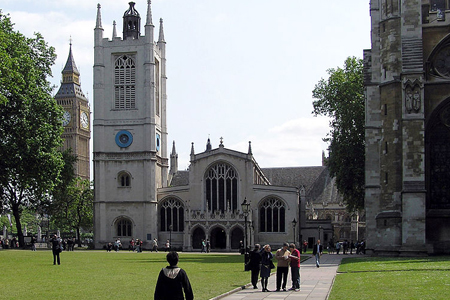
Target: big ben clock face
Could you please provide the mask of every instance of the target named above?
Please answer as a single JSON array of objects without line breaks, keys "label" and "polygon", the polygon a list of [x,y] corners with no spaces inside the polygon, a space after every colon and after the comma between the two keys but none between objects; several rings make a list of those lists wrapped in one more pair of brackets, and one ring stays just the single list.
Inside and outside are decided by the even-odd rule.
[{"label": "big ben clock face", "polygon": [[82,128],[84,129],[88,129],[89,125],[89,121],[88,114],[86,112],[82,112],[80,116],[80,123]]},{"label": "big ben clock face", "polygon": [[70,112],[66,111],[65,111],[63,115],[63,123],[62,121],[63,126],[67,126],[70,122],[71,118],[71,116]]}]

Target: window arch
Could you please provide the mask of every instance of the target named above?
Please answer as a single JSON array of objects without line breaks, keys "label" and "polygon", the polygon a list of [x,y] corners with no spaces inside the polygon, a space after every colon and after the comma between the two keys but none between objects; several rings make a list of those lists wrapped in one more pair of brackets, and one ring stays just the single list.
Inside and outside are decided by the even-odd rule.
[{"label": "window arch", "polygon": [[208,208],[211,212],[218,211],[224,212],[228,206],[230,210],[234,211],[238,209],[238,175],[234,168],[225,163],[217,163],[208,169],[205,175],[205,197]]},{"label": "window arch", "polygon": [[274,198],[269,198],[264,200],[260,207],[259,211],[260,213],[259,217],[260,221],[260,232],[285,232],[285,207],[283,202],[278,199]]},{"label": "window arch", "polygon": [[130,187],[131,185],[131,177],[129,173],[125,172],[120,172],[118,176],[118,186],[121,187]]},{"label": "window arch", "polygon": [[[184,207],[180,200],[173,198],[165,200],[161,205],[160,214],[160,231],[167,231],[184,232]],[[169,227],[172,225],[172,228]]]},{"label": "window arch", "polygon": [[135,62],[134,58],[130,55],[122,55],[117,57],[114,64],[115,71],[114,75],[115,97],[114,109],[135,109],[135,95],[136,73],[136,69]]},{"label": "window arch", "polygon": [[129,219],[125,218],[120,218],[116,223],[116,232],[118,237],[131,237],[132,235],[132,223]]}]

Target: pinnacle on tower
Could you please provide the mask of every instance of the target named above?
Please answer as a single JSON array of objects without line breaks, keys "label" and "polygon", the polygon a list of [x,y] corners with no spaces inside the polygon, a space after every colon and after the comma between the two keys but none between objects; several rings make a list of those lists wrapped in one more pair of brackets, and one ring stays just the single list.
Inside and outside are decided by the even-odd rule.
[{"label": "pinnacle on tower", "polygon": [[97,6],[97,15],[96,24],[96,28],[102,28],[101,15],[101,6],[99,3]]},{"label": "pinnacle on tower", "polygon": [[151,4],[151,0],[148,0],[147,17],[145,26],[149,25],[153,25],[152,22],[152,17]]},{"label": "pinnacle on tower", "polygon": [[160,18],[160,25],[159,34],[158,43],[165,43],[164,34],[163,24],[163,20],[164,19]]}]

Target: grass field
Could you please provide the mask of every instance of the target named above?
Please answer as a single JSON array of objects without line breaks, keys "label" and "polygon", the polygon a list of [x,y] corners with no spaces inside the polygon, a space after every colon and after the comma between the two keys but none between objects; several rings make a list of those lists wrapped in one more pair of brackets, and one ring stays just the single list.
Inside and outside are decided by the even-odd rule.
[{"label": "grass field", "polygon": [[[145,252],[141,253],[136,253],[125,251],[118,252],[94,251],[78,251],[61,253],[61,265],[53,265],[53,258],[51,250],[39,250],[35,252],[27,250],[0,250],[1,290],[0,299],[105,299],[109,298],[118,299],[153,299],[154,290],[159,272],[167,264],[164,252],[154,253]],[[234,254],[219,254],[179,253],[180,257],[179,266],[186,270],[194,291],[195,299],[210,299],[223,293],[244,285],[250,282],[250,272],[244,272],[244,256]]]},{"label": "grass field", "polygon": [[338,270],[338,274],[335,279],[329,300],[344,299],[393,299],[397,300],[428,299],[448,299],[450,288],[450,257],[445,256],[441,257],[411,258],[374,258],[370,257],[358,258],[347,258],[343,260]]}]

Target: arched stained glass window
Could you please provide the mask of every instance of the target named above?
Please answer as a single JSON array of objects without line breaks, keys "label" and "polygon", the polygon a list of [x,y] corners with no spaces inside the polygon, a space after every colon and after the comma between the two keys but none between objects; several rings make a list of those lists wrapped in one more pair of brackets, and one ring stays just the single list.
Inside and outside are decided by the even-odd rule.
[{"label": "arched stained glass window", "polygon": [[239,209],[238,204],[238,175],[234,168],[225,163],[218,163],[208,169],[208,170],[205,174],[205,197],[209,211],[213,212],[218,211],[224,212],[229,207],[233,211]]},{"label": "arched stained glass window", "polygon": [[170,226],[172,225],[171,231],[180,232],[184,232],[184,207],[181,201],[174,198],[170,198],[166,200],[161,204],[160,215],[160,231],[170,231]]},{"label": "arched stained glass window", "polygon": [[274,198],[269,198],[264,200],[259,209],[260,228],[260,232],[285,232],[285,207],[282,201],[278,199]]}]

